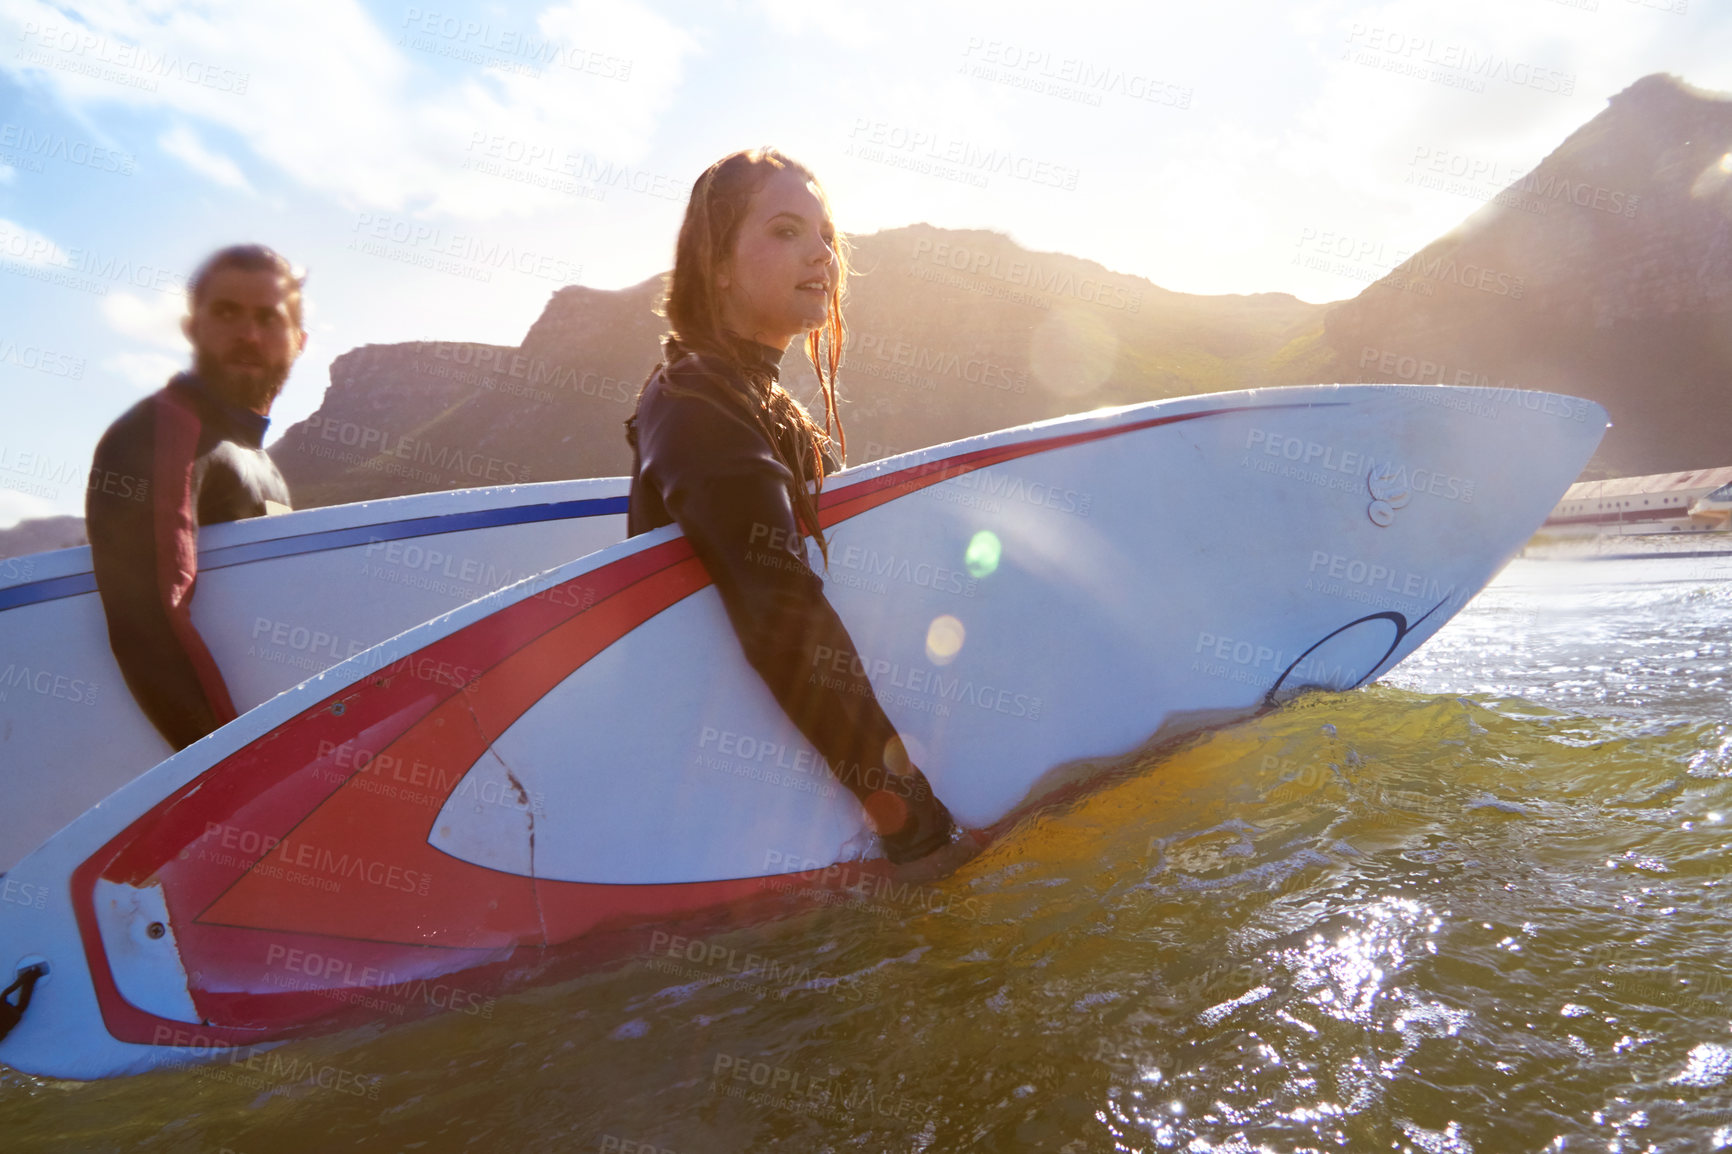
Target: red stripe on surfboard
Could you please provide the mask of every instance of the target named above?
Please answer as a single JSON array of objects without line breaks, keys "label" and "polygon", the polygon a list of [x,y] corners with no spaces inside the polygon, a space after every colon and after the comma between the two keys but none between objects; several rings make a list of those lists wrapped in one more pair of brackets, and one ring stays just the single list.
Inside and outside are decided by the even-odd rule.
[{"label": "red stripe on surfboard", "polygon": [[[121,1041],[203,1047],[259,1042],[259,1027],[200,1026],[195,1029],[142,1011],[120,997],[96,924],[93,897],[97,877],[139,886],[160,878],[184,957],[198,957],[212,991],[223,988],[220,964],[229,958],[255,980],[269,970],[272,946],[305,945],[306,938],[257,933],[222,941],[197,922],[198,913],[262,862],[278,845],[289,841],[326,798],[373,769],[341,754],[357,749],[384,749],[402,730],[460,692],[461,682],[440,672],[460,669],[464,630],[335,693],[217,764],[151,809],[74,871],[71,888],[94,990],[109,1033]],[[690,545],[678,538],[522,600],[484,619],[490,629],[468,634],[467,641],[486,640],[493,652],[508,654],[558,621],[691,557]],[[271,994],[281,1012],[249,1015],[260,1025],[280,1030],[286,1023],[331,1015],[331,1003],[311,995]],[[297,868],[299,892],[321,889],[318,876]],[[224,1004],[232,999],[218,992],[212,1000]],[[502,876],[468,866],[489,878]]]},{"label": "red stripe on surfboard", "polygon": [[[365,778],[351,781],[298,825],[293,834],[196,918],[199,924],[323,934],[337,937],[463,948],[490,948],[548,944],[526,862],[523,874],[482,868],[433,848],[427,841],[438,810],[364,787]],[[533,639],[488,669],[476,685],[455,695],[409,727],[383,751],[397,763],[415,767],[415,775],[458,782],[515,719],[598,652],[637,625],[708,582],[700,561],[692,557],[637,582],[610,599]],[[333,901],[320,889],[301,884],[288,874],[321,861],[321,850],[364,845],[368,864],[359,867],[365,875],[373,862],[387,863],[384,888],[393,891],[383,904]],[[530,851],[530,818],[520,811],[502,806],[498,820],[522,823],[523,856]],[[401,882],[392,886],[392,866]]]},{"label": "red stripe on surfboard", "polygon": [[[824,529],[896,498],[957,476],[1030,455],[1045,452],[1150,428],[1229,413],[1249,411],[1248,407],[1207,410],[1147,419],[1127,424],[986,448],[914,466],[836,490],[820,494],[820,524]],[[1290,406],[1258,406],[1254,408],[1277,408]]]},{"label": "red stripe on surfboard", "polygon": [[[113,839],[74,873],[74,899],[99,1004],[111,1034],[125,1041],[161,1044],[163,1026],[186,1029],[131,1006],[119,994],[101,947],[92,901],[97,876],[136,884],[160,876],[184,958],[196,959],[195,1003],[208,1019],[245,1001],[249,1025],[280,1031],[306,1019],[307,997],[259,991],[274,946],[311,940],[365,951],[382,945],[444,953],[447,961],[564,942],[611,921],[699,909],[759,890],[763,879],[636,885],[549,881],[476,865],[435,850],[427,841],[439,807],[497,737],[559,683],[631,629],[710,583],[683,537],[637,553],[494,612],[322,701],[212,767]],[[1181,421],[1282,406],[1246,406],[1167,416],[973,451],[826,492],[821,499],[821,522],[827,527],[942,480],[1033,454]],[[376,787],[379,765],[405,766],[443,789],[427,804],[402,805]],[[204,1045],[256,1041],[257,1029],[206,1026]],[[377,891],[377,902],[332,901],[325,881],[348,893]],[[375,754],[367,769],[355,764],[355,748]]]}]

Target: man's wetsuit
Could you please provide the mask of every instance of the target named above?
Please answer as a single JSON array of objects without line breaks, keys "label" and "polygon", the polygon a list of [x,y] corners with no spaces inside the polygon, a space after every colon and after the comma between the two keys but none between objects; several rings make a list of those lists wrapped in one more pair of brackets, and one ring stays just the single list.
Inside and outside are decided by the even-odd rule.
[{"label": "man's wetsuit", "polygon": [[237,715],[221,674],[190,619],[190,603],[197,579],[197,526],[263,515],[269,502],[287,508],[289,491],[274,463],[260,448],[269,419],[214,396],[196,376],[185,372],[117,418],[98,443],[88,484],[85,518],[95,576],[108,624],[110,643],[128,687],[147,716],[175,750],[185,747]]},{"label": "man's wetsuit", "polygon": [[[848,631],[824,596],[821,579],[809,567],[788,487],[794,480],[755,423],[726,393],[751,396],[739,369],[719,359],[686,354],[658,368],[646,384],[633,420],[634,462],[628,514],[628,536],[677,522],[711,576],[748,660],[795,724],[827,761],[835,775],[876,815],[885,799],[866,800],[881,789],[900,798],[912,820],[883,840],[892,862],[912,861],[947,843],[955,826],[918,769],[902,777],[885,771],[886,749],[898,736],[860,668]],[[754,342],[738,342],[757,370],[775,378],[781,352]]]}]

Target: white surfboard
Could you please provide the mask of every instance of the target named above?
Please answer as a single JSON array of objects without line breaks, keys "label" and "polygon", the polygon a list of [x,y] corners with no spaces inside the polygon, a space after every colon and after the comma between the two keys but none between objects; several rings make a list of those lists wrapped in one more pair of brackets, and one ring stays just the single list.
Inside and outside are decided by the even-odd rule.
[{"label": "white surfboard", "polygon": [[[200,533],[200,571],[192,616],[242,711],[379,642],[461,604],[624,538],[627,478],[609,478],[442,492],[309,510],[206,527]],[[86,547],[0,560],[0,872],[8,869],[51,834],[172,752],[132,699],[113,657]]]},{"label": "white surfboard", "polygon": [[[0,973],[45,963],[30,1009],[0,1047],[0,1061],[33,1073],[85,1078],[121,1073],[400,1015],[426,1001],[415,991],[494,991],[556,972],[559,958],[603,956],[609,935],[732,904],[755,906],[794,872],[870,880],[882,864],[853,796],[836,786],[744,661],[714,590],[683,537],[668,526],[469,604],[326,671],[129,783],[14,868],[0,903]],[[861,652],[817,655],[814,679],[859,660],[940,796],[966,825],[1000,827],[1088,766],[1164,735],[1245,716],[1304,688],[1352,689],[1388,671],[1458,610],[1529,537],[1592,453],[1605,429],[1605,411],[1589,401],[1528,392],[1463,412],[1447,388],[1323,385],[1193,397],[1025,426],[847,470],[826,486],[821,505],[830,536],[827,590]]]}]

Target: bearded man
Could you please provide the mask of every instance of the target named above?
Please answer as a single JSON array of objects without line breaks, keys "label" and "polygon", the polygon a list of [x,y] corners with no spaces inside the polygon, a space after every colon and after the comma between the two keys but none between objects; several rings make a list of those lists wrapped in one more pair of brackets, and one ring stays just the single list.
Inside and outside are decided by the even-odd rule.
[{"label": "bearded man", "polygon": [[87,489],[86,520],[94,571],[115,658],[136,701],[173,749],[182,749],[237,716],[224,680],[191,619],[190,606],[196,583],[198,526],[289,510],[289,489],[273,461],[261,450],[269,412],[307,338],[301,315],[301,283],[284,257],[262,244],[227,247],[208,257],[190,281],[182,330],[193,347],[194,367],[128,410],[107,429],[96,449]]}]

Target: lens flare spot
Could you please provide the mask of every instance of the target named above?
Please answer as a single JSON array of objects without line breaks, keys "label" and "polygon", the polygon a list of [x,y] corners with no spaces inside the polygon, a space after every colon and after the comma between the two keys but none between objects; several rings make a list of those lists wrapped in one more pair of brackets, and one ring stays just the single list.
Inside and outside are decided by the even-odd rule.
[{"label": "lens flare spot", "polygon": [[982,579],[993,573],[999,565],[1002,554],[1002,544],[998,536],[989,530],[981,530],[972,536],[965,553],[965,566],[972,577]]},{"label": "lens flare spot", "polygon": [[965,638],[965,628],[958,619],[950,615],[941,615],[933,620],[929,627],[926,640],[926,655],[934,664],[945,665],[953,661],[962,648]]}]

